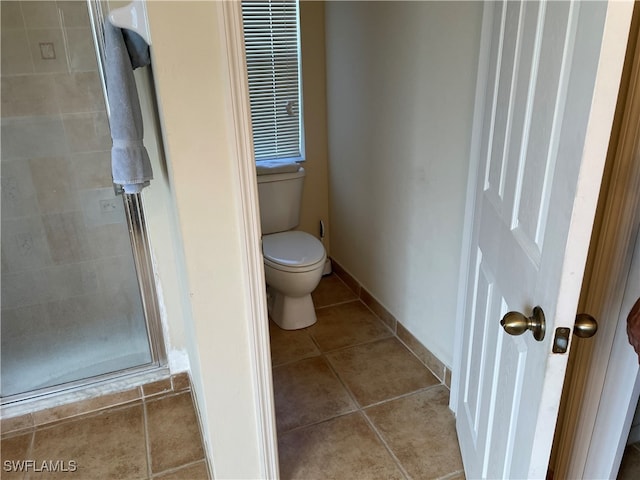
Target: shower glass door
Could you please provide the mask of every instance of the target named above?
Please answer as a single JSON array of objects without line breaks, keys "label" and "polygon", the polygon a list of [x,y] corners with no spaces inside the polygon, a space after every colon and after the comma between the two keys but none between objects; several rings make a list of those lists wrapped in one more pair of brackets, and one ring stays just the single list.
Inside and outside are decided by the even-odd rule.
[{"label": "shower glass door", "polygon": [[87,4],[75,1],[1,1],[1,6],[1,136],[1,351],[0,393],[4,400],[29,396],[29,392],[46,390],[115,372],[152,364],[158,360],[152,348],[139,279],[140,261],[131,249],[136,240],[133,225],[141,226],[139,198],[131,200],[115,194],[110,173],[110,133]]}]

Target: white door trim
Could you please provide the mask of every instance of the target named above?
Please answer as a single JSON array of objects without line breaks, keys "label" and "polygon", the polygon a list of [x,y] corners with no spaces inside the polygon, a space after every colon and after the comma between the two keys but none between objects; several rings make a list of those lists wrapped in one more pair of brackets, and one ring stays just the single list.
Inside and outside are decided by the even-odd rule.
[{"label": "white door trim", "polygon": [[251,372],[256,394],[255,401],[255,413],[260,437],[258,441],[262,471],[261,478],[278,480],[279,473],[273,387],[263,262],[261,247],[261,233],[255,164],[253,146],[248,83],[247,80],[241,2],[218,2],[218,6],[221,10],[221,28],[225,42],[229,75],[228,83],[229,87],[227,113],[232,123],[235,134],[234,154],[240,186],[239,196],[241,200],[243,219],[244,256],[246,263],[243,267],[248,285],[248,293],[245,303],[253,321],[249,325],[248,337],[251,345]]}]

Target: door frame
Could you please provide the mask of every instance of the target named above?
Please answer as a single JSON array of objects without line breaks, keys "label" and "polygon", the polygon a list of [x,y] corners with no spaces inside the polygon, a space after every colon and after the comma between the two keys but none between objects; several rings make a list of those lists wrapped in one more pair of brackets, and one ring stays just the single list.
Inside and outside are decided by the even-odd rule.
[{"label": "door frame", "polygon": [[[620,45],[627,45],[633,7],[633,1],[608,2],[596,82],[594,89],[593,100],[583,155],[584,161],[589,161],[592,165],[602,168],[607,151],[611,128],[625,54],[625,49]],[[450,409],[455,413],[460,391],[458,379],[461,371],[462,348],[465,308],[466,288],[469,272],[469,262],[470,254],[476,181],[480,158],[475,154],[482,120],[482,107],[486,93],[486,81],[488,49],[491,25],[490,19],[491,7],[485,2],[481,35],[477,83],[469,173],[463,237],[455,333],[454,356],[450,402]],[[590,184],[582,187],[599,189],[603,176],[601,170],[601,176],[591,175],[589,179],[582,178],[578,181]],[[572,218],[572,223],[590,219]],[[591,418],[595,419],[596,412],[590,412]],[[602,384],[600,386],[598,401],[602,392]],[[619,275],[621,266],[615,266]],[[606,138],[603,142],[603,135],[606,130]],[[594,400],[595,392],[589,400]],[[578,281],[582,281],[581,275]]]},{"label": "door frame", "polygon": [[235,137],[229,146],[234,158],[240,183],[239,195],[242,207],[243,228],[244,274],[249,287],[245,302],[252,318],[247,335],[252,353],[251,372],[254,388],[255,421],[258,428],[258,443],[261,478],[279,480],[279,468],[270,346],[263,259],[261,249],[261,232],[256,171],[254,159],[253,142],[245,52],[241,2],[216,2],[220,12],[220,29],[229,72],[226,112]]},{"label": "door frame", "polygon": [[[614,127],[612,134],[587,267],[578,311],[592,314],[599,322],[599,331],[593,339],[577,341],[571,356],[563,398],[562,414],[558,422],[552,462],[553,474],[558,478],[609,477],[617,472],[635,406],[630,404],[637,395],[637,362],[629,353],[630,346],[615,336],[623,328],[627,313],[623,312],[623,297],[631,265],[640,212],[640,163],[636,160],[640,152],[640,9],[636,8],[632,20]],[[611,380],[622,372],[635,374],[635,383],[631,379],[624,389],[616,389]]]}]

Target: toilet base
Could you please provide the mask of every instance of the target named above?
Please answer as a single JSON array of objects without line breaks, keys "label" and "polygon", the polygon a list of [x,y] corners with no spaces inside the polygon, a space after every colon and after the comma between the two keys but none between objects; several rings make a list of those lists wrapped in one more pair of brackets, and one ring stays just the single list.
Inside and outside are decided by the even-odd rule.
[{"label": "toilet base", "polygon": [[311,294],[300,297],[288,297],[279,292],[271,287],[268,290],[269,297],[268,308],[269,313],[273,321],[281,328],[287,330],[293,330],[305,328],[314,324],[317,320]]}]

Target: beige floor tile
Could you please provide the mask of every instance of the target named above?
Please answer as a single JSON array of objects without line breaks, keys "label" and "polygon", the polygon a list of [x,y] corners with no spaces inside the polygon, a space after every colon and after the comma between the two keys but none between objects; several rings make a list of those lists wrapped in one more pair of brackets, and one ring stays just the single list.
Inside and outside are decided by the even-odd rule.
[{"label": "beige floor tile", "polygon": [[366,406],[418,390],[439,383],[433,374],[420,362],[395,338],[390,338],[327,354],[328,359],[340,377],[351,391],[361,406]]},{"label": "beige floor tile", "polygon": [[310,357],[319,355],[320,352],[310,337],[306,329],[298,330],[283,330],[271,321],[269,321],[269,325],[271,352],[272,365],[276,366],[281,364],[299,360]]},{"label": "beige floor tile", "polygon": [[199,460],[204,458],[201,437],[190,392],[187,392],[150,401],[146,404],[147,418],[147,427],[148,431],[152,473],[157,473]]},{"label": "beige floor tile", "polygon": [[413,478],[437,478],[462,470],[462,465],[455,428],[455,420],[448,408],[449,394],[445,386],[439,386],[431,389],[366,409],[366,413],[408,473]]},{"label": "beige floor tile", "polygon": [[617,478],[619,480],[631,480],[640,478],[640,451],[635,444],[626,447],[623,456],[622,461]]},{"label": "beige floor tile", "polygon": [[62,472],[50,473],[46,478],[74,479],[96,478],[105,479],[142,479],[147,477],[147,467],[142,404],[126,408],[110,410],[94,416],[58,424],[54,427],[36,430],[34,439],[33,456],[37,463],[44,461],[63,461],[66,468],[71,468],[71,460],[77,463],[77,469],[73,472]]},{"label": "beige floor tile", "polygon": [[352,290],[347,287],[345,283],[334,274],[322,278],[317,288],[312,293],[313,302],[315,307],[318,308],[357,299],[357,295]]},{"label": "beige floor tile", "polygon": [[[18,462],[32,458],[29,454],[29,450],[33,433],[29,433],[3,439],[0,446],[0,458],[2,465],[2,473],[0,476],[4,479],[21,479],[26,478],[25,473],[20,471],[20,467],[14,462]],[[9,462],[8,466],[5,462]]]},{"label": "beige floor tile", "polygon": [[392,332],[359,301],[355,301],[316,310],[318,319],[317,323],[308,329],[311,335],[323,352],[384,338],[390,337]]},{"label": "beige floor tile", "polygon": [[322,357],[315,357],[273,368],[273,377],[277,430],[282,433],[294,428],[318,422],[354,410],[355,406],[351,398],[331,369]]},{"label": "beige floor tile", "polygon": [[209,478],[206,463],[204,461],[185,467],[181,468],[170,473],[163,474],[153,477],[154,479],[163,480],[208,480]]},{"label": "beige floor tile", "polygon": [[404,478],[394,461],[367,423],[358,412],[305,428],[293,431],[279,436],[280,473],[282,479],[303,479],[307,480],[322,479],[400,479]]}]

